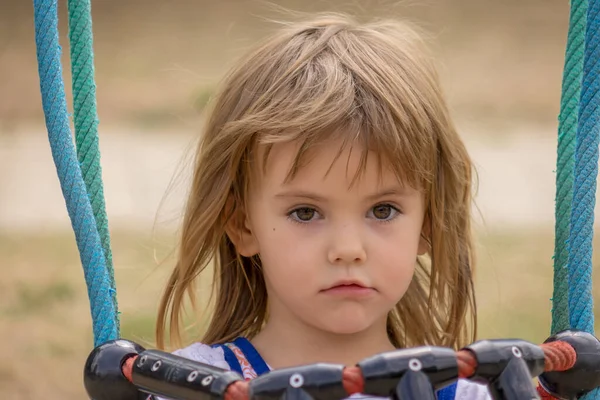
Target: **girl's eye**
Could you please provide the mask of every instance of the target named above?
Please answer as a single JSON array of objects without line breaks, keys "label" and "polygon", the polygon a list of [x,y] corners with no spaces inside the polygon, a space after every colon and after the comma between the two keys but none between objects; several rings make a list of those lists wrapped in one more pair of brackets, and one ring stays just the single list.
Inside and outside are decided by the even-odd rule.
[{"label": "girl's eye", "polygon": [[293,219],[299,222],[308,222],[314,219],[318,214],[316,210],[312,208],[307,207],[303,207],[294,210],[289,214]]},{"label": "girl's eye", "polygon": [[370,214],[372,214],[372,218],[379,220],[383,220],[385,221],[390,220],[396,216],[399,211],[394,207],[388,204],[381,204],[372,208]]}]

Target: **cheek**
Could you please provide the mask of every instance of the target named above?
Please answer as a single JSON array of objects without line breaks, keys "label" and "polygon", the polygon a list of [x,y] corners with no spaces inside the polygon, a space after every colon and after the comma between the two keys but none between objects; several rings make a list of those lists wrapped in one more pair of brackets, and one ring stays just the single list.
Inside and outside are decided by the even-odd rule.
[{"label": "cheek", "polygon": [[418,251],[418,247],[420,235],[416,230],[408,230],[394,233],[390,231],[380,234],[370,253],[372,264],[381,266],[385,276],[383,278],[388,282],[404,287],[404,283],[411,280],[416,266]]},{"label": "cheek", "polygon": [[298,226],[289,221],[280,222],[266,226],[261,235],[260,242],[261,258],[266,279],[279,285],[283,282],[295,285],[299,284],[313,276],[312,271],[320,265],[315,255],[318,251],[318,245],[315,241],[314,235],[310,235],[306,227]]}]

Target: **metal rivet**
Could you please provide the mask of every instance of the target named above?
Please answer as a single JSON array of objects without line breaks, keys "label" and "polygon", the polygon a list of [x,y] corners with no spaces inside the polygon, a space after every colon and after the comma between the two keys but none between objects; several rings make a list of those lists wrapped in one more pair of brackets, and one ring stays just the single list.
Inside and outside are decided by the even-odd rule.
[{"label": "metal rivet", "polygon": [[138,365],[141,367],[147,360],[147,356],[146,355],[142,356],[139,360]]},{"label": "metal rivet", "polygon": [[155,362],[151,368],[152,371],[154,372],[158,370],[162,364],[163,363],[159,360]]},{"label": "metal rivet", "polygon": [[297,388],[301,388],[304,383],[304,379],[302,375],[297,373],[291,376],[289,382],[292,387]]},{"label": "metal rivet", "polygon": [[214,379],[212,375],[209,375],[202,379],[201,384],[204,386],[208,386],[213,380]]},{"label": "metal rivet", "polygon": [[512,348],[512,353],[513,353],[515,357],[520,358],[522,357],[522,353],[518,347],[514,346]]},{"label": "metal rivet", "polygon": [[422,364],[420,360],[414,358],[409,360],[409,368],[413,371],[420,371],[422,368]]},{"label": "metal rivet", "polygon": [[193,381],[197,378],[198,374],[198,372],[197,371],[193,371],[188,375],[187,380],[188,382],[192,382]]}]

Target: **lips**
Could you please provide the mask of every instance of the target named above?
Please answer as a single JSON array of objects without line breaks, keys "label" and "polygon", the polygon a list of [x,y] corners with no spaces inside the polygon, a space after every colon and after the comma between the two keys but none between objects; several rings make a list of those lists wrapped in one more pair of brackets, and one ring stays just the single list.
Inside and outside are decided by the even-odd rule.
[{"label": "lips", "polygon": [[359,287],[364,288],[368,288],[368,285],[362,283],[361,281],[357,280],[343,280],[337,282],[325,290],[327,290],[338,287],[349,286]]},{"label": "lips", "polygon": [[355,280],[346,280],[337,282],[333,285],[326,289],[321,291],[323,293],[333,295],[338,295],[348,297],[364,297],[372,295],[376,292],[374,288],[370,287],[363,283],[359,281]]}]

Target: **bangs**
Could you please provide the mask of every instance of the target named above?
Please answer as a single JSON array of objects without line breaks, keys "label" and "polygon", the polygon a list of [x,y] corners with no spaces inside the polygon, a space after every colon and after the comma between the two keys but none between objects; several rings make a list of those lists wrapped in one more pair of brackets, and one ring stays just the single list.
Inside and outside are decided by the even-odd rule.
[{"label": "bangs", "polygon": [[[434,72],[423,59],[417,59],[417,54],[423,53],[419,43],[410,40],[410,31],[394,35],[379,35],[372,29],[349,28],[342,25],[332,25],[321,28],[308,28],[279,43],[272,43],[255,57],[262,62],[259,75],[247,78],[245,94],[253,99],[246,99],[250,105],[241,118],[230,124],[251,135],[255,145],[267,147],[261,165],[266,169],[266,160],[273,144],[295,142],[299,144],[299,149],[289,174],[291,179],[313,151],[333,138],[341,139],[344,144],[338,154],[347,146],[359,146],[363,152],[358,174],[364,171],[369,154],[376,154],[380,168],[384,165],[392,170],[403,183],[415,188],[427,187],[434,175],[437,137],[443,129],[443,102],[434,84],[436,79]],[[380,30],[392,29],[381,25]]]}]

